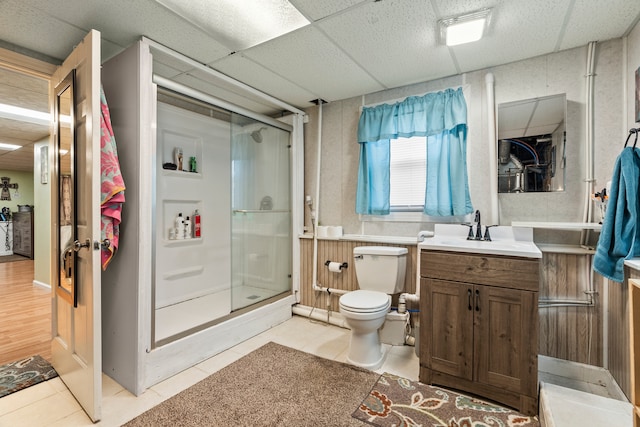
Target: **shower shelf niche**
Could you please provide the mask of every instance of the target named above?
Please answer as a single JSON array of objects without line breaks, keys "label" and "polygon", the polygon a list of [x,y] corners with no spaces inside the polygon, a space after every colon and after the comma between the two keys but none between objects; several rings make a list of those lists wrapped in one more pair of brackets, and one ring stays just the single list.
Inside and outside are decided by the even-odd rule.
[{"label": "shower shelf niche", "polygon": [[203,237],[191,237],[193,238],[185,239],[162,239],[163,245],[167,247],[178,246],[186,246],[195,244],[199,244],[203,241]]},{"label": "shower shelf niche", "polygon": [[169,177],[186,178],[194,178],[201,179],[203,175],[199,172],[195,172],[183,171],[166,169],[162,169],[162,174]]}]

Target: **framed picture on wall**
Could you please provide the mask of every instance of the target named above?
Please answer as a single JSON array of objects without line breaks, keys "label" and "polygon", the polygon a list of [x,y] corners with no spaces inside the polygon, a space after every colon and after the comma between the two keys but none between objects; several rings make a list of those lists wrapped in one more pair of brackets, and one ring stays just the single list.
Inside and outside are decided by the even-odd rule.
[{"label": "framed picture on wall", "polygon": [[41,177],[41,184],[47,184],[48,182],[48,146],[42,146],[40,149],[40,155]]},{"label": "framed picture on wall", "polygon": [[635,77],[635,119],[636,123],[640,122],[640,67],[636,70]]}]

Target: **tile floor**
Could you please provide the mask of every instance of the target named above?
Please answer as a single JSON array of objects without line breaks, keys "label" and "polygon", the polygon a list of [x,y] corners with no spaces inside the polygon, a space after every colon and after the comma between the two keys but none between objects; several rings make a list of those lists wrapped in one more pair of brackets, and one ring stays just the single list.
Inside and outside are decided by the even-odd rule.
[{"label": "tile floor", "polygon": [[[118,426],[210,375],[264,344],[271,341],[330,359],[345,362],[348,349],[350,330],[294,315],[291,319],[152,387],[140,396],[136,397],[103,374],[103,396],[102,421],[93,425],[59,378],[42,383],[0,399],[0,427],[41,426],[55,427],[84,426]],[[389,372],[414,380],[418,379],[419,362],[413,347],[405,346],[390,347],[385,363],[377,372]],[[564,395],[570,400],[576,400],[575,395],[564,387],[572,387],[584,390],[588,385],[581,384],[578,377],[578,382],[560,384],[550,391],[549,398],[561,401]],[[557,384],[565,380],[550,368],[552,373],[545,377],[541,373],[541,378],[550,383],[555,380]],[[546,425],[557,427],[579,425],[557,422]],[[600,385],[600,392],[609,387]],[[617,427],[622,427],[626,424],[616,424]]]},{"label": "tile floor", "polygon": [[[99,423],[93,425],[59,378],[42,383],[0,399],[0,427],[32,427],[45,426],[49,427],[88,426],[119,426],[161,402],[187,388],[261,346],[271,341],[323,357],[344,362],[346,358],[349,344],[349,330],[294,315],[291,319],[150,388],[140,396],[136,397],[107,376],[103,375],[103,396],[102,419]],[[388,371],[417,381],[419,367],[418,360],[413,347],[406,346],[390,348],[385,363],[378,372]]]}]

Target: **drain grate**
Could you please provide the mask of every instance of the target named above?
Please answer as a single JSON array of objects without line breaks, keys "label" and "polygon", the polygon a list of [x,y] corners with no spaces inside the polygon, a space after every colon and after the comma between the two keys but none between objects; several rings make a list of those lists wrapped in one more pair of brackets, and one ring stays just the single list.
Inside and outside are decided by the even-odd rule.
[{"label": "drain grate", "polygon": [[258,295],[250,295],[252,296],[249,296],[246,298],[252,300],[260,298]]}]

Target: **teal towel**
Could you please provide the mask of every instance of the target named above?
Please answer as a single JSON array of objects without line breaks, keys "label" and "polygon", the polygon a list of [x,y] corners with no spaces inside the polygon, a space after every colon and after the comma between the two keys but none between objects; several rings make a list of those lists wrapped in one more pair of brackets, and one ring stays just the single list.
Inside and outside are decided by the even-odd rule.
[{"label": "teal towel", "polygon": [[616,162],[612,179],[612,184],[606,213],[593,261],[593,269],[600,274],[609,279],[618,282],[624,282],[624,260],[640,255],[640,244],[637,243],[640,230],[638,222],[639,206],[638,190],[640,173],[640,149],[629,147],[623,149]]}]

